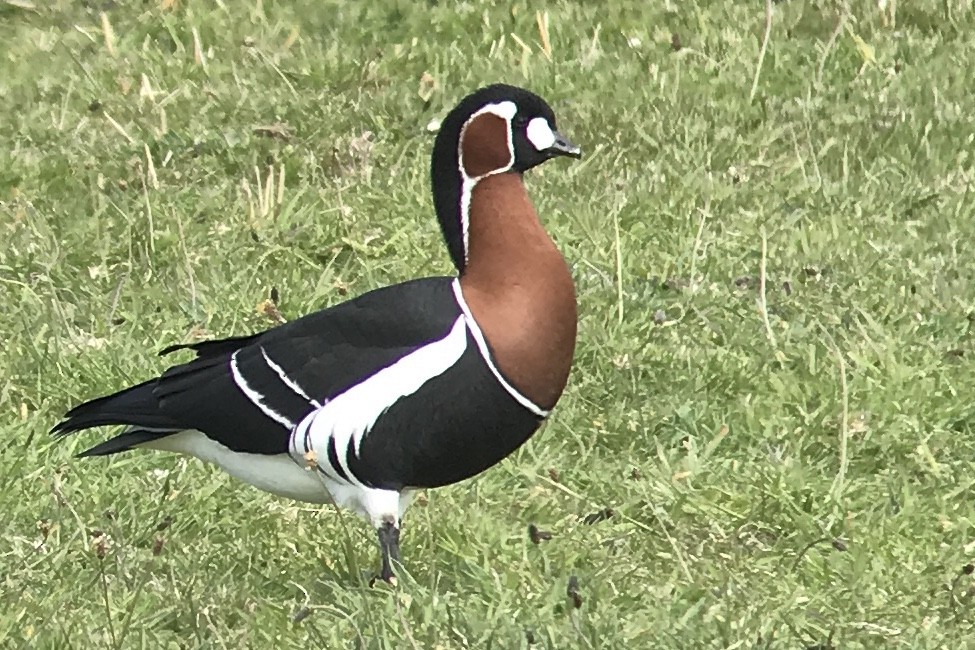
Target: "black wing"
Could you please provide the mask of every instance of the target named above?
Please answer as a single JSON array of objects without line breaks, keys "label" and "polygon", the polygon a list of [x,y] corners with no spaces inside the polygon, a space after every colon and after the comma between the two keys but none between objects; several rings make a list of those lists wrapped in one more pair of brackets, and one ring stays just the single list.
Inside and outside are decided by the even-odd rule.
[{"label": "black wing", "polygon": [[451,277],[422,279],[382,288],[258,334],[171,348],[196,350],[198,357],[192,361],[170,368],[161,377],[73,408],[53,431],[60,434],[110,424],[127,424],[135,428],[88,451],[86,455],[112,453],[184,429],[196,429],[234,451],[264,454],[287,453],[291,428],[315,408],[407,354],[446,334],[461,313],[451,290]]}]

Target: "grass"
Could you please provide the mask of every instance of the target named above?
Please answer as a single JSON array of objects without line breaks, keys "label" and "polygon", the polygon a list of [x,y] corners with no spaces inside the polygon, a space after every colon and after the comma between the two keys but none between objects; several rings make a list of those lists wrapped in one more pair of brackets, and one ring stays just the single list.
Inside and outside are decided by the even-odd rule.
[{"label": "grass", "polygon": [[[964,647],[974,635],[975,480],[973,187],[971,70],[975,64],[975,11],[962,0],[895,2],[792,0],[774,3],[768,34],[761,2],[368,3],[364,2],[92,2],[0,1],[0,233],[0,336],[0,508],[6,523],[0,543],[0,648],[907,648]],[[370,529],[353,516],[287,502],[240,485],[195,461],[148,452],[86,461],[71,458],[100,434],[53,443],[45,432],[69,406],[161,371],[155,351],[171,343],[255,331],[274,322],[262,305],[273,290],[286,319],[383,284],[449,271],[428,197],[429,124],[469,90],[496,79],[529,86],[552,101],[564,131],[588,152],[580,163],[554,162],[532,174],[529,190],[575,273],[581,307],[580,342],[570,387],[545,430],[511,458],[473,481],[425,494],[409,513],[403,549],[408,571],[396,589],[366,587],[377,556]],[[528,538],[529,523],[553,535],[536,545]],[[614,516],[588,525],[584,518],[606,507]]]}]

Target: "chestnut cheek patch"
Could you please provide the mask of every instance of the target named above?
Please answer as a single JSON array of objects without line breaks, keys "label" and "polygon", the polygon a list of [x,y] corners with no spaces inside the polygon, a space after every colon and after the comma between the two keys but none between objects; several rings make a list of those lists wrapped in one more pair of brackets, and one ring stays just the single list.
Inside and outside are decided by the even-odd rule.
[{"label": "chestnut cheek patch", "polygon": [[509,123],[503,118],[488,111],[473,118],[464,128],[460,145],[462,170],[468,178],[478,178],[492,172],[511,166],[511,152],[509,146]]}]

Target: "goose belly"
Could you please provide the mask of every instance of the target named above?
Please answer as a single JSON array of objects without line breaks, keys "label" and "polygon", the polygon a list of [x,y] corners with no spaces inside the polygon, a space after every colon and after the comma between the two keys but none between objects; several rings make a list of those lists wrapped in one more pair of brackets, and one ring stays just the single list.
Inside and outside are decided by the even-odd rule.
[{"label": "goose belly", "polygon": [[193,430],[187,430],[141,445],[140,447],[189,455],[217,466],[235,478],[266,492],[295,500],[312,503],[330,503],[331,499],[327,490],[315,472],[298,465],[287,453],[269,455],[237,452],[211,439],[201,432]]}]

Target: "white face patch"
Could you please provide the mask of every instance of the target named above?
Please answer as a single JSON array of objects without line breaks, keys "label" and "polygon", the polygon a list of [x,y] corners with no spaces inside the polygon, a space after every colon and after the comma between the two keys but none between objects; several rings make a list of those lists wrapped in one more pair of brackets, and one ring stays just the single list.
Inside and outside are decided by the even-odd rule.
[{"label": "white face patch", "polygon": [[542,151],[548,149],[555,143],[556,139],[555,133],[545,118],[537,117],[531,120],[528,125],[526,131],[526,135],[528,139],[537,150]]}]

